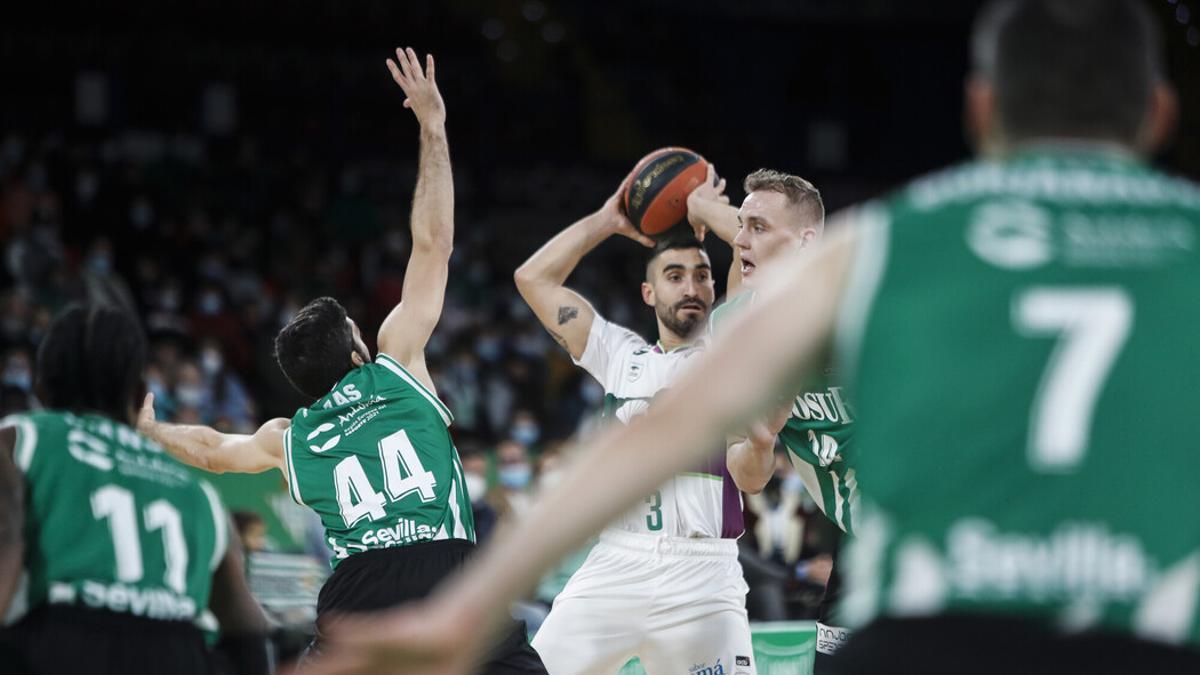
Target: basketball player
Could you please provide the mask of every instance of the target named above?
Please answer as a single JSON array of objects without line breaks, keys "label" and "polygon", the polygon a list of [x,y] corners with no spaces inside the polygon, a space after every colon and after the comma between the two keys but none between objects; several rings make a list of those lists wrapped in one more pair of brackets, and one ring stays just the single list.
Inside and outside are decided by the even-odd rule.
[{"label": "basketball player", "polygon": [[[747,590],[737,558],[736,538],[743,533],[741,502],[718,445],[710,460],[663,483],[601,534],[600,541],[560,594],[532,643],[553,675],[612,673],[636,655],[650,675],[684,673],[697,666],[754,672],[745,598]],[[694,234],[669,235],[657,243],[638,232],[620,209],[621,189],[598,211],[574,223],[549,241],[515,272],[517,288],[554,339],[605,388],[605,416],[626,423],[649,408],[653,398],[670,385],[699,353],[695,340],[702,336],[715,291],[709,258]],[[624,235],[652,248],[641,287],[642,301],[655,309],[659,339],[652,345],[632,331],[603,319],[586,299],[563,284],[587,253],[613,235]]]},{"label": "basketball player", "polygon": [[63,674],[210,673],[209,654],[196,620],[209,608],[221,625],[220,649],[227,654],[239,674],[272,672],[267,619],[245,586],[241,550],[214,490],[131,427],[144,386],[142,378],[147,349],[141,328],[133,318],[114,308],[74,306],[55,318],[39,348],[36,366],[37,395],[46,409],[8,417],[0,425],[0,612],[8,624],[0,633],[0,668],[6,673]]},{"label": "basketball player", "polygon": [[[514,533],[429,607],[347,624],[335,641],[349,656],[330,665],[373,664],[420,652],[424,673],[465,670],[476,647],[451,639],[500,614],[509,595],[665,476],[703,455],[702,443],[766,406],[829,349],[836,348],[857,400],[856,442],[875,450],[854,458],[866,479],[855,537],[846,552],[848,593],[839,614],[858,629],[838,657],[839,673],[912,672],[914,662],[926,673],[1200,673],[1200,534],[1194,478],[1200,471],[1200,449],[1188,429],[1200,401],[1195,300],[1200,291],[1200,186],[1153,171],[1143,159],[1165,139],[1174,118],[1174,95],[1159,72],[1159,38],[1144,6],[1134,0],[1001,0],[988,6],[975,30],[973,72],[967,86],[967,122],[982,159],[920,179],[888,198],[851,214],[819,250],[779,269],[737,324],[690,369],[651,414],[596,441]],[[803,313],[793,311],[800,292],[809,300]]]},{"label": "basketball player", "polygon": [[[277,468],[285,475],[294,500],[315,510],[324,523],[334,571],[319,594],[317,634],[309,653],[319,653],[323,630],[330,614],[383,608],[427,595],[443,577],[461,565],[474,548],[474,524],[461,464],[448,431],[452,415],[437,396],[422,353],[441,313],[453,237],[453,189],[442,99],[436,84],[433,57],[427,56],[424,70],[413,49],[399,49],[388,66],[421,127],[419,166],[411,219],[413,248],[404,279],[403,300],[385,319],[378,333],[379,352],[373,362],[358,328],[335,299],[321,297],[302,308],[275,338],[278,363],[292,384],[314,401],[289,420],[270,420],[252,435],[226,435],[207,427],[174,425],[155,422],[151,397],[147,397],[138,427],[188,464],[209,470],[255,473]],[[519,625],[510,625],[505,641],[492,653],[489,673],[545,672]]]},{"label": "basketball player", "polygon": [[[852,533],[853,506],[857,503],[857,475],[846,458],[853,439],[853,418],[845,389],[828,372],[792,398],[782,411],[749,425],[749,431],[730,440],[727,459],[730,473],[741,491],[760,493],[775,470],[775,442],[782,440],[791,461],[816,504],[842,532]],[[791,260],[795,253],[819,241],[824,229],[824,207],[818,190],[806,179],[762,168],[746,177],[743,186],[747,195],[739,211],[719,202],[708,181],[689,196],[689,220],[705,225],[721,220],[741,223],[733,242],[736,253],[730,274],[731,287],[739,280],[744,292],[731,291],[727,301],[714,310],[709,331],[716,336],[735,315],[752,305],[757,282],[775,262]],[[848,636],[848,630],[833,623],[832,610],[840,589],[840,571],[836,561],[820,604],[817,619],[817,658],[813,671],[823,673],[829,660]]]}]

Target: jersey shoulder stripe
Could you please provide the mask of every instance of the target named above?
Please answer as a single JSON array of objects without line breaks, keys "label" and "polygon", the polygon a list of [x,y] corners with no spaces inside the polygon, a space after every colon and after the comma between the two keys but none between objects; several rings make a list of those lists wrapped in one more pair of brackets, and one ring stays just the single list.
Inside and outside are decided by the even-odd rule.
[{"label": "jersey shoulder stripe", "polygon": [[404,368],[398,361],[384,353],[379,353],[375,361],[394,374],[415,390],[433,406],[443,420],[446,426],[450,426],[453,420],[453,416],[448,407],[434,394],[430,391],[415,377]]},{"label": "jersey shoulder stripe", "polygon": [[285,464],[288,476],[289,490],[294,501],[302,506],[306,505],[302,498],[293,456],[293,446],[292,442],[293,432],[293,427],[289,426],[283,437]]}]

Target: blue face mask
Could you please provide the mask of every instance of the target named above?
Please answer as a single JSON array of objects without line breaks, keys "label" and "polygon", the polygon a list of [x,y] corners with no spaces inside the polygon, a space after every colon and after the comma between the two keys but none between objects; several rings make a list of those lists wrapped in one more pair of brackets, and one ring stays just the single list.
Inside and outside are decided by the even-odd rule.
[{"label": "blue face mask", "polygon": [[540,430],[538,426],[534,424],[517,424],[511,430],[510,435],[512,439],[526,446],[531,446],[535,444],[540,437]]},{"label": "blue face mask", "polygon": [[509,489],[518,490],[526,488],[529,484],[531,480],[531,469],[529,465],[525,464],[514,464],[502,466],[498,472],[498,478],[501,485]]}]

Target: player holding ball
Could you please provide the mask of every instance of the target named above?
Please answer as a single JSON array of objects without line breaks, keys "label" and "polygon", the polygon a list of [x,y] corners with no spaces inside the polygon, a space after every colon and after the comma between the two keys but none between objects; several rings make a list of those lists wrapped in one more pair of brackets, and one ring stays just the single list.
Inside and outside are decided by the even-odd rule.
[{"label": "player holding ball", "polygon": [[[597,211],[561,231],[515,272],[517,288],[548,331],[606,390],[604,416],[625,423],[648,410],[655,395],[671,385],[700,352],[695,341],[703,335],[715,293],[710,261],[699,238],[705,233],[674,226],[686,220],[686,197],[711,171],[699,154],[668,147],[642,160],[615,194]],[[737,557],[736,539],[743,531],[740,495],[727,470],[723,448],[715,446],[707,462],[669,480],[605,530],[595,548],[558,597],[533,643],[551,674],[613,673],[635,655],[651,675],[688,672],[698,665],[743,675],[755,673],[745,603],[746,587]],[[629,237],[650,249],[640,295],[655,310],[659,339],[651,345],[633,331],[605,320],[585,298],[564,284],[586,254],[614,235]],[[728,241],[735,233],[732,229],[717,234]]]}]

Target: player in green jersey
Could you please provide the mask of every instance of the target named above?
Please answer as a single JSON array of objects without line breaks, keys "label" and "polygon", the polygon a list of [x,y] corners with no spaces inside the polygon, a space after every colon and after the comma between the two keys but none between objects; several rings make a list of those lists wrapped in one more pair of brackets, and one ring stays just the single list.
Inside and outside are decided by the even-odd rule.
[{"label": "player in green jersey", "polygon": [[[753,493],[761,492],[775,469],[775,442],[782,441],[795,468],[818,507],[842,532],[853,532],[853,512],[857,504],[857,472],[846,457],[851,456],[854,431],[853,416],[844,386],[827,370],[789,400],[782,409],[748,425],[746,432],[730,438],[727,454],[728,469],[741,490]],[[731,297],[713,312],[709,328],[714,337],[753,303],[757,280],[776,262],[790,260],[797,252],[820,241],[824,227],[824,206],[818,190],[804,178],[762,168],[747,176],[743,184],[746,197],[739,211],[714,200],[707,182],[689,196],[689,220],[705,222],[733,219],[739,225],[733,243],[736,253],[730,273]],[[835,564],[827,581],[817,618],[817,654],[814,671],[824,673],[837,650],[848,637],[850,631],[834,622],[832,609],[840,596],[841,576],[840,565]],[[804,312],[802,301],[795,311]]]},{"label": "player in green jersey", "polygon": [[219,647],[229,653],[239,673],[268,673],[271,669],[266,617],[244,584],[241,550],[214,490],[131,427],[143,386],[146,344],[136,320],[114,308],[75,306],[56,318],[39,348],[36,367],[37,394],[47,409],[8,417],[0,427],[0,613],[9,625],[0,632],[0,662],[5,673],[209,673],[210,661],[197,620],[211,608],[223,635]]},{"label": "player in green jersey", "polygon": [[[863,627],[840,653],[839,672],[1200,673],[1200,523],[1190,516],[1200,504],[1192,479],[1200,470],[1200,452],[1188,431],[1200,399],[1195,300],[1200,291],[1200,187],[1150,170],[1144,160],[1169,134],[1175,97],[1158,70],[1159,39],[1145,7],[1132,0],[1001,0],[984,13],[976,31],[975,70],[968,84],[967,122],[983,158],[912,184],[887,200],[848,215],[813,255],[798,256],[763,284],[755,303],[652,413],[595,440],[520,526],[429,606],[346,624],[334,644],[372,664],[418,652],[439,665],[425,672],[463,672],[478,647],[454,638],[500,615],[510,594],[665,477],[695,459],[701,444],[769,407],[803,370],[813,371],[835,349],[857,397],[857,440],[874,451],[854,457],[864,478],[863,508],[847,558],[850,574],[842,615]],[[794,312],[798,293],[806,297],[805,312]]]},{"label": "player in green jersey", "polygon": [[[317,298],[299,311],[280,332],[275,341],[278,364],[294,386],[314,401],[289,419],[270,420],[252,435],[224,434],[208,427],[165,424],[155,421],[151,396],[145,402],[138,427],[188,464],[207,470],[255,473],[277,468],[284,474],[294,500],[319,514],[333,555],[334,572],[319,593],[317,635],[309,654],[319,654],[322,630],[331,614],[382,608],[424,596],[473,552],[475,535],[471,506],[459,457],[450,436],[451,413],[439,399],[425,363],[424,348],[441,314],[453,241],[453,185],[445,125],[445,108],[436,82],[434,57],[427,55],[424,68],[413,49],[398,49],[387,65],[420,124],[419,166],[411,219],[413,245],[403,284],[403,301],[384,319],[377,336],[379,352],[373,361],[356,324],[334,298]],[[539,658],[527,644],[522,626],[513,625],[490,662],[492,672],[544,673]]]}]

